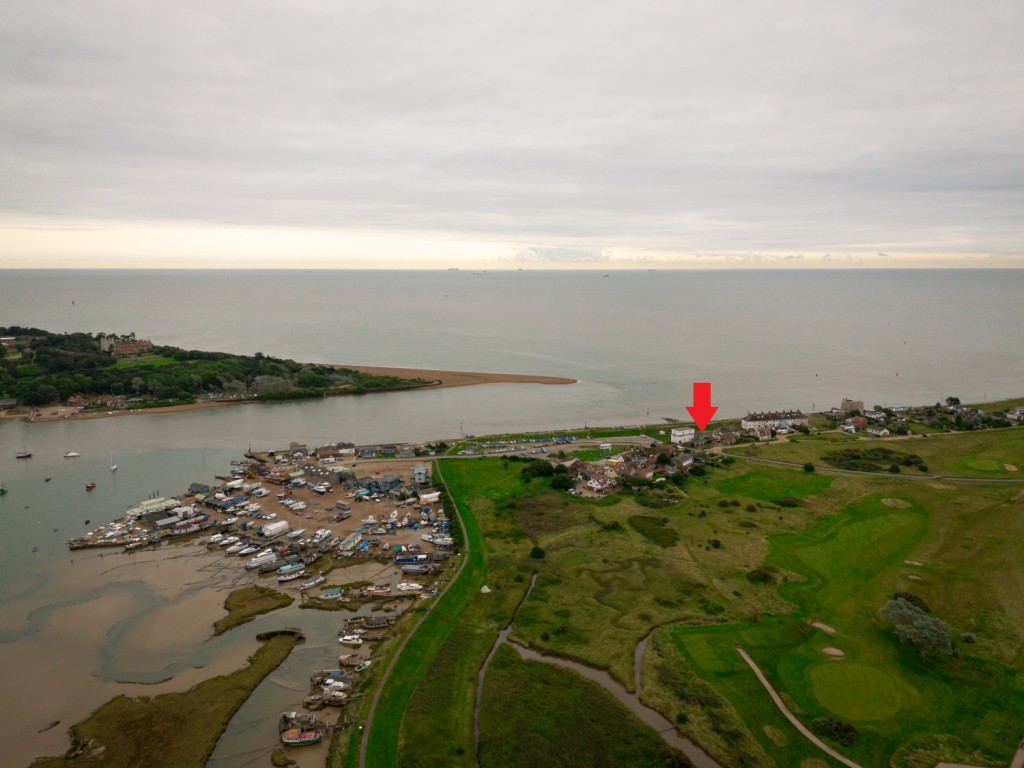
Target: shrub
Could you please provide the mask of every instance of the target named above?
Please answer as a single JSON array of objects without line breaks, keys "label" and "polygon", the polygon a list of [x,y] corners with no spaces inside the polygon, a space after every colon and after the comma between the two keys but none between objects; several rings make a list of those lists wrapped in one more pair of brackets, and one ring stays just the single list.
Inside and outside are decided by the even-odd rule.
[{"label": "shrub", "polygon": [[572,489],[574,486],[574,480],[566,474],[556,474],[552,479],[551,485],[552,489],[566,491]]},{"label": "shrub", "polygon": [[800,503],[798,499],[791,497],[783,497],[775,502],[779,507],[794,508],[799,507]]},{"label": "shrub", "polygon": [[815,467],[812,462],[808,462],[803,465],[804,471],[810,473],[815,472]]},{"label": "shrub", "polygon": [[531,550],[529,556],[533,559],[543,559],[545,556],[545,552],[542,548],[538,546],[534,546]]},{"label": "shrub", "polygon": [[773,573],[764,568],[755,568],[747,573],[746,576],[747,580],[753,583],[766,584],[774,582],[775,578]]},{"label": "shrub", "polygon": [[818,735],[830,739],[845,746],[849,746],[855,742],[858,736],[858,732],[853,725],[831,717],[824,717],[813,720],[810,728]]}]

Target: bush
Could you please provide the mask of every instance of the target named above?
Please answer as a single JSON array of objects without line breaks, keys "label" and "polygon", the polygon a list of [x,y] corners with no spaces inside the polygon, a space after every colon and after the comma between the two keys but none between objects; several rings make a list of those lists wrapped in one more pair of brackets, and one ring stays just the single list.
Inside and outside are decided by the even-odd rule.
[{"label": "bush", "polygon": [[812,462],[808,462],[803,465],[804,472],[811,473],[815,471],[815,467]]},{"label": "bush", "polygon": [[566,491],[572,489],[574,486],[574,480],[566,474],[556,474],[552,479],[551,485],[552,489]]},{"label": "bush", "polygon": [[554,468],[550,462],[540,459],[536,459],[529,462],[526,466],[521,469],[520,473],[524,480],[528,481],[536,477],[552,477],[555,473]]},{"label": "bush", "polygon": [[855,742],[858,736],[856,728],[851,724],[829,717],[824,717],[813,720],[810,728],[818,735],[830,739],[845,746],[849,746]]},{"label": "bush", "polygon": [[765,568],[756,568],[746,573],[746,579],[752,583],[763,584],[773,583],[775,579],[774,574]]},{"label": "bush", "polygon": [[529,556],[533,559],[542,559],[545,557],[545,553],[543,549],[538,546],[534,546],[531,550]]},{"label": "bush", "polygon": [[794,508],[799,507],[800,503],[798,499],[791,497],[783,497],[775,502],[779,507]]}]

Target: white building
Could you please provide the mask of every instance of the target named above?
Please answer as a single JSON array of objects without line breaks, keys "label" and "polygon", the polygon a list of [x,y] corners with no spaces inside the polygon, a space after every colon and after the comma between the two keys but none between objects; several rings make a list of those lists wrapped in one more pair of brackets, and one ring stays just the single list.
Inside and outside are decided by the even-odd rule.
[{"label": "white building", "polygon": [[761,427],[779,428],[784,427],[792,427],[796,425],[809,425],[809,421],[806,415],[799,411],[783,411],[781,412],[773,412],[753,413],[749,414],[741,420],[741,428],[746,429],[755,429]]},{"label": "white building", "polygon": [[671,443],[680,445],[694,442],[696,431],[694,427],[675,427],[671,429]]}]

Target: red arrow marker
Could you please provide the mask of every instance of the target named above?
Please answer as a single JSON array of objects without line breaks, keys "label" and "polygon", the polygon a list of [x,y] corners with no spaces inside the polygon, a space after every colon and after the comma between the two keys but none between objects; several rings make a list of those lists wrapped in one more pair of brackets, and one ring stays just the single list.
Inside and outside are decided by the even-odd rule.
[{"label": "red arrow marker", "polygon": [[694,405],[685,407],[699,430],[704,431],[719,407],[711,405],[711,384],[707,382],[693,382],[693,399]]}]

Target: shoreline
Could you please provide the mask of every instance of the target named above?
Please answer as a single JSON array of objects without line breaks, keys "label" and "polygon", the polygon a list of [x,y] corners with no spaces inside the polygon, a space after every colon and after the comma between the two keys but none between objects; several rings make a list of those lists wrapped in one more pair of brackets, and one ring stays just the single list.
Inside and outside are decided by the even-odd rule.
[{"label": "shoreline", "polygon": [[[347,368],[371,375],[390,376],[406,379],[425,379],[427,384],[359,394],[375,394],[396,391],[406,391],[508,383],[554,385],[577,384],[580,380],[566,377],[507,373],[462,371],[339,364],[329,364],[335,368]],[[127,410],[86,412],[69,409],[65,406],[48,406],[35,415],[23,413],[0,413],[0,419],[21,418],[31,423],[118,417],[139,413],[154,414],[178,413],[220,407],[257,403],[263,401],[251,399],[232,400],[208,400],[182,405]],[[345,396],[345,392],[330,396]]]}]

